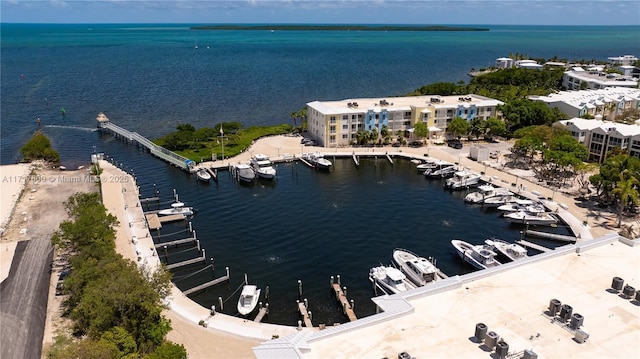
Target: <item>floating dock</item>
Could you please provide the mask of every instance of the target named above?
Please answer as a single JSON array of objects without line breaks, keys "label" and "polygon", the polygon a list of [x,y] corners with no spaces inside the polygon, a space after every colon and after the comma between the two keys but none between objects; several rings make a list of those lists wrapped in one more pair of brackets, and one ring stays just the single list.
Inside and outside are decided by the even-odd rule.
[{"label": "floating dock", "polygon": [[268,308],[268,302],[265,307],[260,307],[259,311],[257,315],[254,319],[254,322],[261,322],[264,317],[265,316],[267,315],[269,311]]},{"label": "floating dock", "polygon": [[187,238],[176,240],[166,242],[162,242],[154,244],[155,248],[161,248],[165,246],[177,246],[177,245],[189,243],[197,240],[197,239],[193,237],[188,237],[190,238]]},{"label": "floating dock", "polygon": [[229,270],[227,266],[226,271],[226,275],[207,282],[187,290],[184,290],[183,293],[184,295],[188,295],[205,289],[218,284],[220,283],[227,282],[229,279]]},{"label": "floating dock", "polygon": [[205,257],[197,257],[192,259],[191,259],[171,264],[167,264],[166,267],[168,269],[173,269],[197,263],[204,261],[205,261]]}]

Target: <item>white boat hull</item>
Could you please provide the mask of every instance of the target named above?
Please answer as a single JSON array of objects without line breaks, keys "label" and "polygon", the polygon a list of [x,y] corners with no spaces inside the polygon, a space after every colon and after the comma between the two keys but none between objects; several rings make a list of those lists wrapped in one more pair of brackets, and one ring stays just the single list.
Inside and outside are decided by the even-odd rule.
[{"label": "white boat hull", "polygon": [[512,223],[520,224],[543,225],[555,225],[558,221],[548,213],[534,213],[516,212],[512,212],[504,215],[505,218]]},{"label": "white boat hull", "polygon": [[439,280],[444,278],[444,274],[431,262],[424,257],[420,257],[407,250],[397,248],[393,251],[392,257],[394,261],[405,275],[417,286],[422,286]]},{"label": "white boat hull", "polygon": [[399,270],[392,267],[381,266],[377,267],[371,268],[368,279],[384,292],[389,295],[406,292],[406,291],[417,288],[414,284],[406,278],[406,276]]},{"label": "white boat hull", "polygon": [[478,269],[485,269],[502,264],[495,259],[496,253],[482,245],[473,245],[461,240],[452,240],[451,242],[460,257],[466,262]]},{"label": "white boat hull", "polygon": [[237,308],[238,312],[242,315],[245,316],[249,314],[254,311],[258,303],[261,291],[254,285],[245,285],[242,290],[241,295],[238,301]]}]

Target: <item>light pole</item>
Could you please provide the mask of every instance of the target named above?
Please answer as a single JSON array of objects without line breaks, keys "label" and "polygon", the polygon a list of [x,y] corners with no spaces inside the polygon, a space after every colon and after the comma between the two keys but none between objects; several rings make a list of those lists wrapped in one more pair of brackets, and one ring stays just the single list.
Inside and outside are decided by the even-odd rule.
[{"label": "light pole", "polygon": [[279,157],[279,152],[281,147],[276,147],[277,151],[277,157]]},{"label": "light pole", "polygon": [[224,136],[223,128],[222,127],[222,123],[220,126],[220,136],[218,136],[220,139],[221,147],[222,157],[222,161],[224,161],[224,138],[227,136]]}]

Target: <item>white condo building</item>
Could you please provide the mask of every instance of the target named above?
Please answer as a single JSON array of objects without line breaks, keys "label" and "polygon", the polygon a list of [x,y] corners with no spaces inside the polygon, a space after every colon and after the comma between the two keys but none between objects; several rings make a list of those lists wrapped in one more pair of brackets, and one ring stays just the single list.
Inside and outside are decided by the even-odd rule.
[{"label": "white condo building", "polygon": [[613,65],[623,65],[621,66],[627,65],[631,65],[638,61],[639,61],[638,57],[631,55],[622,55],[624,56],[612,57],[608,57],[609,62]]},{"label": "white condo building", "polygon": [[630,153],[631,156],[640,157],[640,126],[598,120],[578,118],[569,119],[557,122],[566,127],[571,133],[574,138],[585,145],[589,154],[589,161],[597,162],[601,163],[610,151],[617,148]]},{"label": "white condo building", "polygon": [[501,115],[496,108],[504,103],[498,100],[473,94],[462,96],[458,95],[450,96],[422,96],[383,98],[370,98],[350,99],[335,101],[316,101],[307,103],[307,115],[308,131],[318,144],[325,147],[335,147],[351,145],[356,139],[356,132],[361,131],[370,131],[375,128],[380,134],[382,126],[386,126],[389,132],[395,135],[398,131],[402,131],[406,134],[412,132],[413,126],[419,122],[425,123],[428,127],[430,134],[438,134],[447,130],[447,126],[456,116],[470,121],[475,118],[487,119],[492,118],[501,119]]},{"label": "white condo building", "polygon": [[619,87],[638,88],[638,79],[631,77],[613,73],[609,74],[601,71],[593,70],[586,70],[581,67],[573,67],[572,69],[564,73],[562,81],[562,86],[568,90],[591,89],[600,89],[608,87]]},{"label": "white condo building", "polygon": [[597,119],[603,119],[614,120],[616,115],[622,114],[626,109],[640,109],[640,89],[635,88],[615,87],[609,87],[601,89],[595,90],[563,91],[545,96],[529,96],[531,100],[544,102],[550,108],[556,108],[568,117],[583,117],[589,115]]}]

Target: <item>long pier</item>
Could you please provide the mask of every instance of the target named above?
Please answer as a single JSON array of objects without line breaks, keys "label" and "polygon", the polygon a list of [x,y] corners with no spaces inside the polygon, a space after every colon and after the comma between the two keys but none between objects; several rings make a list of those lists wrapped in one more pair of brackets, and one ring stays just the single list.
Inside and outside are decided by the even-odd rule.
[{"label": "long pier", "polygon": [[177,246],[177,245],[189,243],[198,240],[194,237],[191,237],[187,238],[176,240],[166,242],[162,242],[154,244],[155,248],[161,248],[165,246]]},{"label": "long pier", "polygon": [[198,257],[191,259],[171,264],[169,264],[165,267],[168,269],[172,269],[180,267],[205,261],[205,257]]},{"label": "long pier", "polygon": [[563,235],[538,231],[530,230],[526,230],[524,234],[536,237],[537,237],[550,239],[565,242],[576,242],[578,238],[571,236]]},{"label": "long pier", "polygon": [[306,301],[307,300],[303,301],[298,301],[297,306],[298,304],[298,310],[299,312],[302,316],[304,325],[309,328],[313,327],[313,326],[309,312],[307,308]]},{"label": "long pier", "polygon": [[135,142],[144,147],[153,155],[168,162],[173,165],[189,172],[195,172],[195,162],[183,156],[177,154],[154,143],[136,132],[132,132],[114,124],[102,113],[99,113],[96,119],[98,124],[98,128],[103,131],[110,131],[112,134],[121,136],[131,142]]}]

